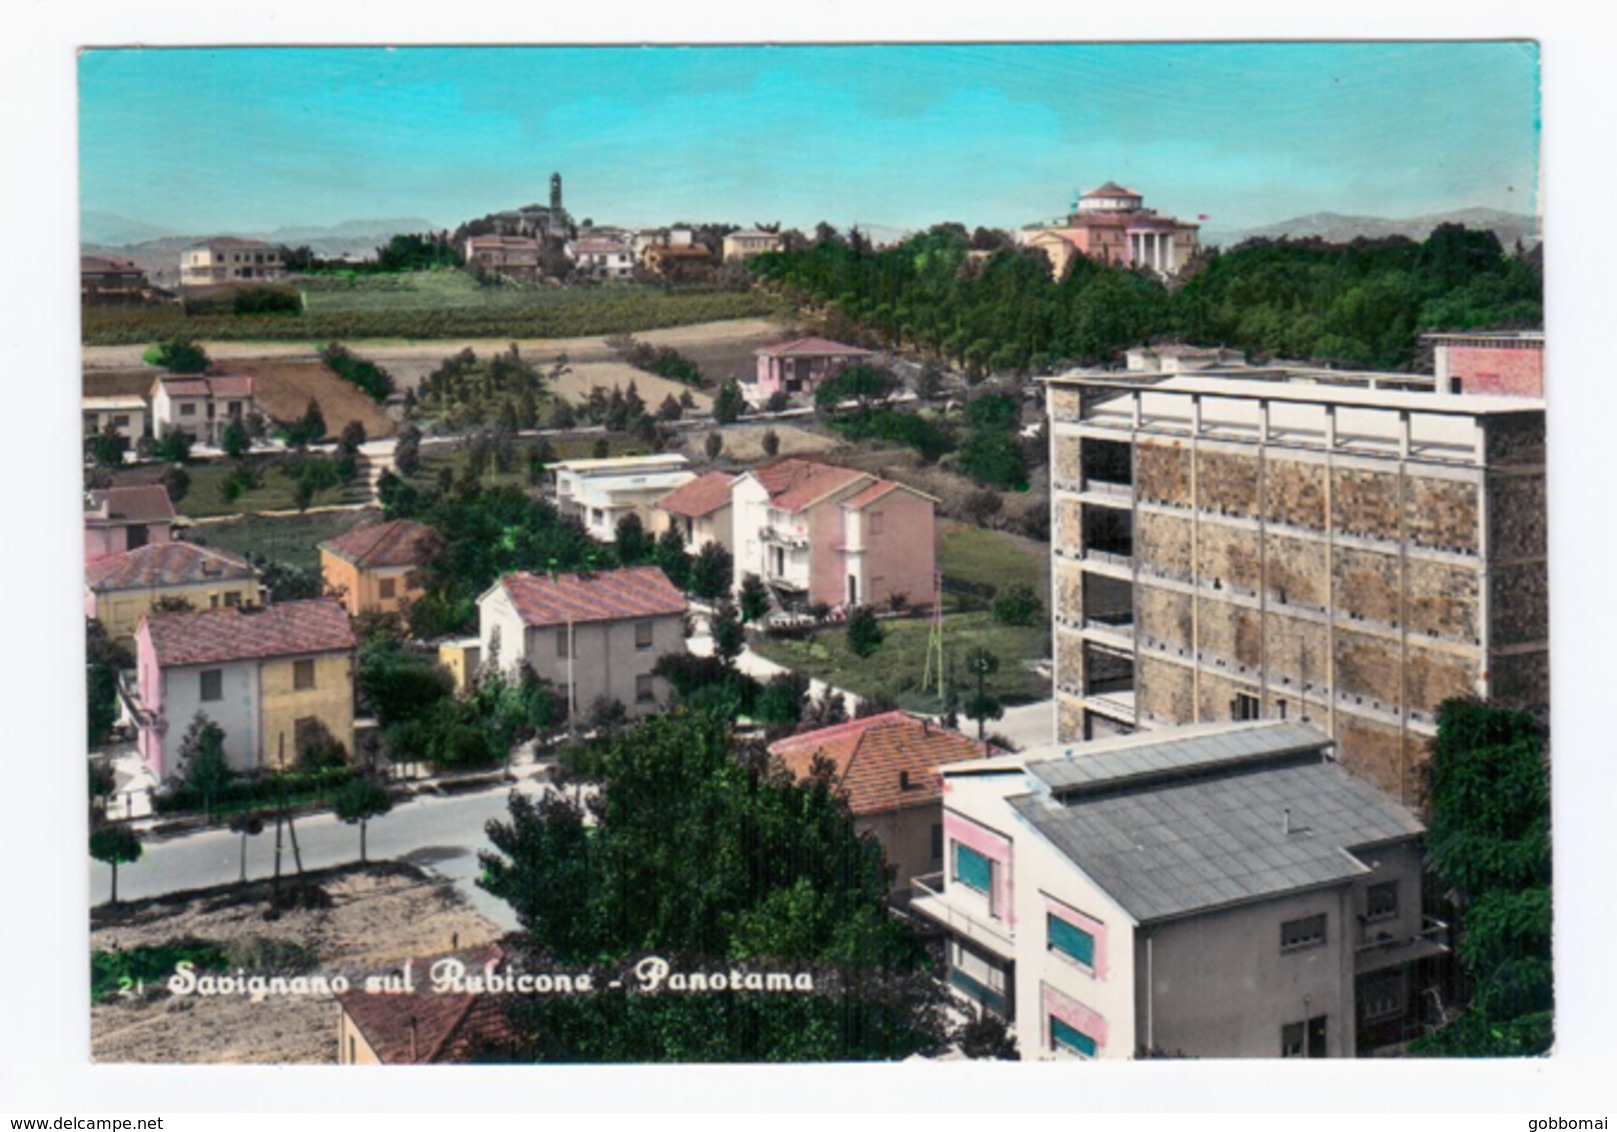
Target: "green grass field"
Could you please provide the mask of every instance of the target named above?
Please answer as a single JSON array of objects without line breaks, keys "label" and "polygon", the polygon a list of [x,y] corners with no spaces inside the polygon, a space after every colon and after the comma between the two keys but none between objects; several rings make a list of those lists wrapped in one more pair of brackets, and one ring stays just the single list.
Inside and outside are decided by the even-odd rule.
[{"label": "green grass field", "polygon": [[318,543],[343,533],[364,519],[374,516],[374,511],[346,511],[308,514],[300,516],[246,516],[238,520],[195,526],[187,534],[187,540],[244,557],[252,553],[301,569],[314,569],[319,567]]},{"label": "green grass field", "polygon": [[947,521],[939,524],[939,567],[945,577],[977,586],[990,586],[997,589],[1020,583],[1030,585],[1048,610],[1050,587],[1049,548],[1030,540],[1006,533]]},{"label": "green grass field", "polygon": [[[824,630],[807,640],[757,640],[751,645],[758,654],[814,678],[820,679],[859,695],[888,694],[905,709],[935,713],[942,709],[935,690],[921,693],[931,621],[925,618],[883,620],[884,642],[872,656],[861,658],[850,652],[843,629]],[[987,681],[987,690],[1007,705],[1049,698],[1049,681],[1032,672],[1028,660],[1042,657],[1049,629],[1042,624],[1026,628],[1001,625],[987,612],[947,613],[944,618],[945,665],[956,672],[951,681],[967,695],[961,664],[967,649],[980,646],[1000,657],[1001,669]]]},{"label": "green grass field", "polygon": [[114,345],[146,342],[184,334],[203,340],[338,341],[464,338],[561,338],[602,335],[782,313],[781,300],[763,291],[746,290],[677,289],[636,285],[562,288],[480,287],[464,272],[455,270],[390,276],[324,277],[299,283],[306,300],[306,312],[296,315],[188,315],[177,305],[149,306],[87,305],[82,309],[84,345]]},{"label": "green grass field", "polygon": [[[471,456],[467,449],[439,447],[425,451],[422,456],[422,467],[410,480],[416,487],[425,488],[435,486],[441,469],[448,467],[458,481]],[[511,471],[496,471],[492,457],[479,483],[485,488],[503,486],[529,487],[528,472],[529,451],[537,442],[526,440],[516,442],[517,456]],[[597,436],[550,438],[558,461],[593,458]],[[641,441],[619,436],[607,437],[610,458],[648,454],[651,449]]]}]

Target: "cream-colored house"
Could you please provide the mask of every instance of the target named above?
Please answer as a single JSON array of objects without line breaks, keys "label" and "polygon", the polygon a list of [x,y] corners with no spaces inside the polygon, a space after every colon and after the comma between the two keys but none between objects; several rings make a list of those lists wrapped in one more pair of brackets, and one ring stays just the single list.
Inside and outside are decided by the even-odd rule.
[{"label": "cream-colored house", "polygon": [[98,619],[112,639],[132,642],[139,622],[157,603],[187,604],[193,611],[260,604],[261,594],[258,571],[242,559],[210,548],[185,542],[155,543],[88,561],[85,568],[85,615]]},{"label": "cream-colored house", "polygon": [[262,241],[232,237],[219,237],[184,249],[181,254],[181,286],[201,286],[282,279],[286,273],[282,248]]}]

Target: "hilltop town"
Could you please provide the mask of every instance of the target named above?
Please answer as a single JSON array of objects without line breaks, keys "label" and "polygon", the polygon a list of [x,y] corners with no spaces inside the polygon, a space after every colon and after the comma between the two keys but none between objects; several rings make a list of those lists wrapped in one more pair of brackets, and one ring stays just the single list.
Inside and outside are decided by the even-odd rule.
[{"label": "hilltop town", "polygon": [[[1140,190],[1109,181],[1079,193],[1064,217],[1012,230],[949,223],[880,243],[855,229],[682,221],[642,228],[574,218],[556,173],[544,202],[391,238],[367,256],[225,235],[178,248],[160,270],[101,253],[82,258],[84,538],[96,1056],[105,1059],[376,1062],[953,1058],[1359,1057],[1542,1052],[1550,1039],[1546,723],[1550,698],[1541,255],[1455,223],[1411,239],[1201,241],[1202,218],[1159,213]],[[625,995],[646,1026],[599,1026],[593,998],[430,993],[425,973],[446,960],[494,975],[575,979],[650,955],[685,961],[708,995]],[[160,976],[182,958],[198,969],[323,978],[327,993],[277,1000],[274,1038],[231,1001],[178,1011]],[[1508,948],[1468,945],[1468,918],[1509,892],[1525,925]],[[815,993],[718,995],[731,971],[809,977]],[[407,993],[365,994],[365,975],[420,979]],[[211,1046],[196,1028],[209,1009],[230,1040]],[[1531,830],[1493,854],[1498,828]]]}]

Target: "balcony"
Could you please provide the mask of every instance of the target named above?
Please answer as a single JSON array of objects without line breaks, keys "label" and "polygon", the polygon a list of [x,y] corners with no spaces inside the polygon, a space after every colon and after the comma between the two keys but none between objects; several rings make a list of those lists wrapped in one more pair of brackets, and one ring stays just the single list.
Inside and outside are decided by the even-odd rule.
[{"label": "balcony", "polygon": [[760,531],[760,538],[764,543],[783,546],[796,549],[808,549],[810,544],[807,534],[795,532],[772,526],[764,526]]},{"label": "balcony", "polygon": [[[1411,935],[1394,936],[1386,932],[1387,938],[1371,938],[1355,946],[1355,974],[1364,974],[1446,954],[1450,951],[1451,928],[1447,923],[1430,916],[1424,916],[1422,928]],[[1374,925],[1365,925],[1364,930],[1366,935],[1374,935]]]},{"label": "balcony", "polygon": [[1080,493],[1100,497],[1126,505],[1131,504],[1134,498],[1134,490],[1132,484],[1124,482],[1118,482],[1085,476],[1081,482]]},{"label": "balcony", "polygon": [[953,935],[975,944],[1003,959],[1011,960],[1015,958],[1014,940],[1002,924],[979,912],[967,910],[952,902],[946,894],[943,873],[934,873],[911,879],[912,893],[909,907],[914,912],[925,916]]}]

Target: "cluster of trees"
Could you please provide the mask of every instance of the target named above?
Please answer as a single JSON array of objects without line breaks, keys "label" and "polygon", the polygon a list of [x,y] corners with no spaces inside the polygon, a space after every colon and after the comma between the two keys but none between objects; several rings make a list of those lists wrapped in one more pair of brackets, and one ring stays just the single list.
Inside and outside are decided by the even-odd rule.
[{"label": "cluster of trees", "polygon": [[850,438],[889,441],[911,447],[928,463],[946,459],[949,465],[988,489],[1022,491],[1027,489],[1029,458],[1017,433],[1021,407],[1015,396],[1000,392],[983,392],[966,403],[963,421],[928,412],[905,412],[887,404],[901,384],[891,373],[872,365],[851,366],[821,383],[815,390],[816,408],[830,427]]},{"label": "cluster of trees", "polygon": [[127,650],[109,637],[98,619],[86,618],[87,687],[87,729],[89,746],[94,747],[106,742],[119,716],[118,687],[118,674],[120,670],[133,667],[134,659]]},{"label": "cluster of trees", "polygon": [[385,245],[377,248],[374,260],[362,262],[323,259],[306,245],[283,250],[283,261],[288,271],[307,274],[336,273],[347,275],[395,274],[413,271],[432,270],[460,267],[462,258],[446,231],[414,234],[394,234]]},{"label": "cluster of trees", "polygon": [[320,355],[325,364],[341,377],[353,384],[379,403],[385,403],[395,390],[395,384],[390,374],[383,368],[370,360],[360,357],[337,342],[330,342],[321,350]]},{"label": "cluster of trees", "polygon": [[1548,1053],[1553,1043],[1552,872],[1548,759],[1541,726],[1533,714],[1496,708],[1472,701],[1452,700],[1442,705],[1430,772],[1430,818],[1427,842],[1432,867],[1460,913],[1459,956],[1473,987],[1469,1008],[1447,1025],[1412,1044],[1410,1053],[1426,1056],[1530,1056]]},{"label": "cluster of trees", "polygon": [[522,357],[514,343],[508,351],[480,359],[470,347],[447,359],[423,380],[409,407],[454,432],[477,427],[502,428],[510,431],[537,428],[540,421],[540,407],[545,401],[550,384],[566,371],[565,359],[559,359],[547,375]]},{"label": "cluster of trees", "polygon": [[380,618],[366,634],[358,653],[356,688],[361,705],[377,718],[388,755],[396,764],[427,764],[438,770],[482,768],[509,761],[513,747],[563,722],[566,709],[551,687],[524,666],[517,677],[508,677],[501,668],[497,647],[492,647],[479,675],[462,696],[455,695],[451,675],[428,654],[409,647],[397,618]]},{"label": "cluster of trees", "polygon": [[1336,246],[1318,241],[1250,241],[1226,252],[1207,251],[1190,267],[1188,280],[1174,291],[1148,275],[1075,257],[1064,278],[1053,280],[1043,251],[1002,246],[981,263],[970,256],[974,242],[961,225],[946,223],[878,252],[859,240],[824,239],[807,249],[761,255],[750,263],[754,273],[777,284],[797,305],[816,307],[873,346],[911,349],[949,361],[971,374],[1047,372],[1064,365],[1111,362],[1125,348],[1163,337],[1242,348],[1257,356],[1277,356],[1328,365],[1407,369],[1416,361],[1419,331],[1542,324],[1542,279],[1526,256],[1505,254],[1495,234],[1451,224],[1437,227],[1424,242],[1395,238]]},{"label": "cluster of trees", "polygon": [[143,354],[143,360],[146,364],[158,366],[172,373],[191,374],[207,372],[211,362],[203,347],[189,337],[175,336],[163,340],[149,347]]},{"label": "cluster of trees", "polygon": [[637,339],[627,333],[608,337],[605,341],[624,361],[640,370],[694,387],[703,385],[703,377],[696,363],[669,346],[655,346]]},{"label": "cluster of trees", "polygon": [[626,391],[616,383],[609,394],[602,385],[593,386],[583,404],[577,409],[558,399],[551,420],[552,427],[573,428],[581,419],[589,424],[602,426],[611,433],[631,435],[659,452],[667,447],[673,437],[662,426],[682,419],[686,411],[696,408],[694,399],[688,390],[676,398],[669,393],[654,412],[639,393],[637,383],[631,380]]},{"label": "cluster of trees", "polygon": [[[585,805],[555,793],[536,799],[513,793],[507,818],[487,826],[494,851],[482,853],[483,887],[512,906],[522,927],[511,939],[514,964],[535,969],[592,969],[603,991],[589,995],[511,997],[509,1041],[483,1051],[490,1060],[615,1062],[638,1061],[802,1061],[895,1059],[941,1051],[951,1036],[946,994],[922,941],[888,912],[885,867],[879,845],[859,835],[823,761],[809,781],[799,782],[757,750],[738,751],[722,713],[681,710],[640,724],[606,745],[597,762],[598,790]],[[664,957],[677,970],[789,971],[811,973],[815,989],[806,992],[643,993],[632,972],[647,954]]]}]

